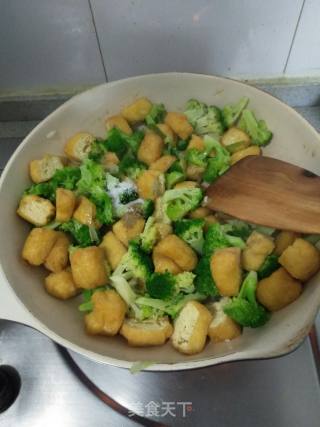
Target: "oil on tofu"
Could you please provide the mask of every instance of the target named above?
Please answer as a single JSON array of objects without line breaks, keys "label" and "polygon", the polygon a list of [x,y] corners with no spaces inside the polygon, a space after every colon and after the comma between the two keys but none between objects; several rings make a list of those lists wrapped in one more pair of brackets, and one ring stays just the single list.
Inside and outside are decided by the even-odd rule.
[{"label": "oil on tofu", "polygon": [[85,316],[85,326],[88,333],[94,335],[100,335],[113,336],[118,333],[123,323],[126,314],[127,306],[123,299],[113,290],[108,290],[104,291],[97,291],[93,293],[91,300],[93,304],[93,311]]},{"label": "oil on tofu", "polygon": [[55,208],[53,204],[48,200],[43,198],[36,195],[26,195],[21,198],[17,212],[18,215],[30,223],[38,227],[47,225],[54,216],[55,214]]},{"label": "oil on tofu", "polygon": [[205,345],[209,327],[212,319],[212,316],[209,310],[203,305],[196,301],[190,301],[184,306],[174,324],[174,330],[171,339],[173,347],[183,354],[195,354],[201,352]]},{"label": "oil on tofu", "polygon": [[213,318],[209,326],[208,334],[210,338],[213,342],[220,342],[225,341],[232,340],[236,338],[241,335],[242,330],[240,325],[239,325],[232,319],[223,312],[223,307],[230,302],[230,298],[224,297],[220,301],[212,303],[208,307],[209,311],[213,314]]},{"label": "oil on tofu", "polygon": [[129,345],[134,346],[140,347],[153,346],[163,345],[167,340],[172,335],[173,329],[171,324],[167,318],[163,318],[155,320],[149,319],[151,320],[139,321],[129,318],[124,320],[124,322],[120,330],[120,334],[126,339]]}]

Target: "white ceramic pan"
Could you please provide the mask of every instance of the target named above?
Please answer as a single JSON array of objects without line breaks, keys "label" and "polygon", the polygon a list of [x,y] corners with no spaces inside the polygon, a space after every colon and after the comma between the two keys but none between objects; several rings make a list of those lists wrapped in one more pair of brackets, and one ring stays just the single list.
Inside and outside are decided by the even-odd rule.
[{"label": "white ceramic pan", "polygon": [[197,368],[234,360],[271,357],[287,353],[298,345],[307,334],[313,322],[320,303],[320,274],[313,278],[307,285],[301,297],[294,303],[273,315],[270,322],[258,329],[246,329],[241,337],[231,342],[217,345],[209,343],[201,354],[187,357],[175,351],[168,342],[164,347],[146,348],[130,348],[121,337],[109,338],[87,336],[84,331],[82,315],[77,309],[80,297],[67,302],[58,301],[47,294],[43,286],[44,270],[27,266],[20,258],[20,251],[30,226],[15,215],[17,204],[22,192],[29,183],[28,174],[28,162],[46,153],[61,154],[65,140],[77,131],[89,131],[99,136],[105,136],[104,118],[119,111],[121,107],[139,96],[145,96],[156,102],[163,102],[169,110],[181,109],[189,98],[196,98],[207,103],[219,105],[236,101],[243,96],[248,96],[253,110],[266,121],[274,133],[273,141],[265,151],[268,155],[291,162],[320,174],[320,139],[316,131],[295,111],[270,95],[244,84],[227,79],[201,75],[178,73],[166,73],[131,78],[98,86],[69,100],[37,126],[25,139],[13,155],[1,177],[0,194],[0,263],[1,267],[0,318],[13,320],[33,327],[60,344],[96,361],[127,368],[135,361],[156,361],[151,370],[175,370]]}]

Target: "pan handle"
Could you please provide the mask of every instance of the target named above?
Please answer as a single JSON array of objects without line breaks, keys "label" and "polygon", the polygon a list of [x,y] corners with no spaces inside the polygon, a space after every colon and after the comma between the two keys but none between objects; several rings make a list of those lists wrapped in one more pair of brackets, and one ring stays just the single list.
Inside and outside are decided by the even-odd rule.
[{"label": "pan handle", "polygon": [[30,326],[36,329],[41,329],[41,327],[37,320],[34,317],[25,307],[18,298],[5,278],[3,273],[0,268],[0,319],[13,321]]}]

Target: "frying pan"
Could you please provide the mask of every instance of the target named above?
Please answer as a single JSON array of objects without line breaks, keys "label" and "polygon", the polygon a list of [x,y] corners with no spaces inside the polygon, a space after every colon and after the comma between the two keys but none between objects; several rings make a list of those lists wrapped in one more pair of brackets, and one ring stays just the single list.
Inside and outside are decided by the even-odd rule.
[{"label": "frying pan", "polygon": [[316,275],[305,287],[304,291],[298,300],[285,308],[273,314],[271,319],[264,327],[256,329],[246,328],[242,336],[230,342],[215,344],[209,342],[202,353],[191,356],[182,355],[173,349],[169,343],[162,347],[146,348],[133,348],[128,346],[122,337],[95,337],[86,335],[83,325],[82,315],[77,309],[81,297],[63,302],[49,296],[44,289],[45,269],[29,267],[20,257],[21,249],[30,227],[15,214],[17,204],[25,187],[30,184],[28,176],[28,162],[46,153],[61,154],[66,140],[77,131],[88,131],[100,137],[105,135],[104,118],[119,111],[121,107],[138,97],[145,96],[158,103],[163,102],[168,110],[180,110],[189,98],[196,98],[206,103],[220,106],[237,101],[242,96],[250,97],[250,107],[265,120],[274,133],[273,141],[264,151],[269,156],[288,161],[320,175],[320,138],[315,129],[294,110],[275,98],[253,87],[233,80],[211,76],[182,73],[163,73],[130,78],[97,86],[69,100],[38,125],[24,140],[12,156],[1,177],[0,187],[0,317],[31,326],[49,337],[56,342],[95,361],[126,368],[138,361],[151,361],[155,363],[148,369],[155,371],[191,369],[235,360],[272,357],[284,354],[297,347],[307,334],[315,318],[320,302],[320,274]]}]

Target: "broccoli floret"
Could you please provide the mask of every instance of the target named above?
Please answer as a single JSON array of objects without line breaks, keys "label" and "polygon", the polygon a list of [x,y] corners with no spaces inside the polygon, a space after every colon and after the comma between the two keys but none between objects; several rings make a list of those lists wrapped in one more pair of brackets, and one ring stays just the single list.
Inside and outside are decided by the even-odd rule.
[{"label": "broccoli floret", "polygon": [[135,180],[140,176],[143,171],[147,169],[147,166],[143,163],[137,160],[135,156],[130,152],[126,153],[128,154],[125,154],[119,164],[119,170],[121,175],[125,177],[125,176],[131,178],[129,179]]},{"label": "broccoli floret", "polygon": [[136,190],[132,189],[126,189],[121,195],[120,193],[119,199],[122,204],[127,204],[139,198],[139,196]]},{"label": "broccoli floret", "polygon": [[215,156],[208,159],[207,166],[203,176],[203,180],[208,183],[213,182],[216,178],[224,173],[230,166],[230,154],[226,148],[225,148],[216,140],[212,137],[207,135],[204,138],[204,142],[212,147],[215,151]]},{"label": "broccoli floret", "polygon": [[179,290],[181,292],[189,294],[194,292],[195,288],[194,281],[196,277],[192,272],[184,272],[178,274],[174,276],[175,278],[175,282],[176,286]]},{"label": "broccoli floret", "polygon": [[177,189],[167,190],[164,194],[161,199],[163,206],[164,211],[170,220],[176,221],[182,218],[189,212],[197,208],[201,202],[203,198],[203,194],[200,188],[185,188],[183,189]]},{"label": "broccoli floret", "polygon": [[218,296],[219,292],[214,281],[212,277],[210,266],[210,260],[211,256],[203,256],[198,263],[195,270],[196,277],[195,280],[195,285],[197,292],[198,292],[207,296]]},{"label": "broccoli floret", "polygon": [[188,144],[188,140],[184,140],[180,139],[180,141],[179,139],[176,145],[178,151],[183,151],[187,148]]},{"label": "broccoli floret", "polygon": [[196,133],[200,135],[209,134],[214,134],[219,136],[223,134],[224,128],[221,112],[219,108],[215,106],[209,106],[206,114],[198,119],[196,123],[195,128]]},{"label": "broccoli floret", "polygon": [[245,242],[252,232],[253,228],[247,223],[243,221],[239,220],[228,220],[227,224],[222,225],[222,228],[224,232],[229,234],[233,236],[239,237],[241,237]]},{"label": "broccoli floret", "polygon": [[204,242],[203,229],[205,223],[204,219],[181,219],[174,224],[174,230],[176,235],[182,239],[191,246],[194,250],[200,254],[202,253],[203,246]]},{"label": "broccoli floret", "polygon": [[268,128],[264,120],[257,120],[253,112],[249,110],[245,109],[242,113],[241,117],[237,126],[249,135],[253,144],[260,146],[264,146],[268,144],[271,140],[273,136],[272,132]]},{"label": "broccoli floret", "polygon": [[147,253],[151,252],[157,240],[158,236],[158,234],[155,219],[154,217],[150,216],[147,220],[143,231],[140,236],[140,241],[141,249]]},{"label": "broccoli floret", "polygon": [[153,104],[151,109],[148,115],[146,116],[145,121],[147,125],[152,127],[159,123],[163,122],[166,112],[165,108],[163,104]]},{"label": "broccoli floret", "polygon": [[238,247],[242,249],[246,248],[246,243],[239,237],[230,235],[224,232],[223,226],[218,223],[215,223],[210,225],[205,236],[205,241],[203,247],[203,253],[206,255],[211,255],[217,249],[228,247]]},{"label": "broccoli floret", "polygon": [[86,289],[82,291],[82,300],[83,300],[82,304],[79,305],[78,310],[82,312],[91,312],[93,309],[93,304],[91,299],[94,292],[95,293],[97,291],[104,291],[109,288],[105,285],[92,289]]},{"label": "broccoli floret", "polygon": [[185,180],[185,174],[181,172],[178,172],[175,171],[165,174],[165,181],[166,189],[172,189],[177,183],[182,182]]},{"label": "broccoli floret", "polygon": [[226,304],[224,307],[224,312],[236,322],[243,326],[254,328],[264,325],[270,319],[270,313],[261,305],[256,300],[256,296],[255,296],[258,279],[257,273],[253,271],[250,271],[243,282],[238,296],[233,298],[230,303]]},{"label": "broccoli floret", "polygon": [[201,151],[195,148],[190,148],[192,149],[188,149],[186,153],[186,159],[189,164],[192,164],[201,167],[206,167],[207,163],[207,154],[205,151]]},{"label": "broccoli floret", "polygon": [[272,254],[267,256],[264,262],[260,268],[258,272],[259,281],[260,280],[271,275],[274,271],[278,269],[280,265],[278,261],[278,257],[276,254]]},{"label": "broccoli floret", "polygon": [[170,299],[177,295],[181,292],[186,293],[190,293],[194,292],[194,287],[193,282],[195,277],[194,273],[186,272],[175,275],[169,272],[163,273],[153,273],[147,282],[146,287],[148,293],[152,298],[156,298],[164,300]]},{"label": "broccoli floret", "polygon": [[60,230],[68,233],[72,236],[73,243],[81,247],[85,247],[100,243],[100,239],[94,227],[90,227],[86,225],[80,223],[74,219],[72,219],[59,225],[58,228]]},{"label": "broccoli floret", "polygon": [[232,104],[225,105],[222,110],[222,115],[224,123],[228,128],[232,127],[235,124],[239,118],[242,112],[247,106],[249,102],[249,98],[245,97],[242,97],[238,102],[238,103],[232,105]]},{"label": "broccoli floret", "polygon": [[124,154],[129,150],[132,150],[133,153],[137,153],[139,147],[141,142],[144,137],[144,133],[141,131],[137,131],[129,135],[123,132],[117,128],[113,128],[108,131],[106,139],[105,145],[108,151],[115,152],[120,160]]},{"label": "broccoli floret", "polygon": [[192,126],[195,126],[197,122],[199,119],[207,114],[207,105],[194,99],[191,99],[187,102],[184,113],[187,116],[188,120]]},{"label": "broccoli floret", "polygon": [[106,141],[97,139],[91,144],[90,151],[88,157],[89,159],[94,161],[96,162],[100,162],[102,158],[107,151]]}]

